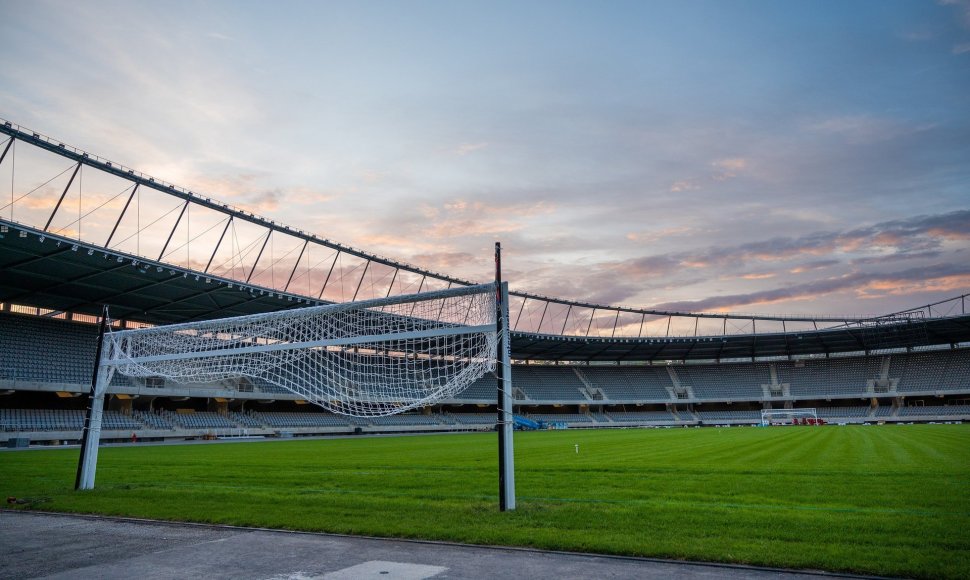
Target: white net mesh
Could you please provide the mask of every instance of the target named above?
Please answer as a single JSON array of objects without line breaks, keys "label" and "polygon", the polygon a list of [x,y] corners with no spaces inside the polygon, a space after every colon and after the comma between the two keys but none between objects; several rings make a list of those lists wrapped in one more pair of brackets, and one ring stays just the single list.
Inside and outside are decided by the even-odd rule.
[{"label": "white net mesh", "polygon": [[247,377],[258,388],[269,390],[276,386],[336,413],[354,416],[391,415],[453,397],[494,368],[497,351],[495,285],[490,284],[408,296],[314,307],[279,312],[107,333],[102,363],[122,374],[135,377],[159,377],[178,383],[203,383]]}]

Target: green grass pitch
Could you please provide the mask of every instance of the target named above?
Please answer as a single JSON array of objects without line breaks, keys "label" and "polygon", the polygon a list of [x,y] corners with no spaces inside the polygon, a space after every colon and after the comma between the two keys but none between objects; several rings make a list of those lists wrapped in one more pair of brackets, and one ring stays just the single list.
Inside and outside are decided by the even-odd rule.
[{"label": "green grass pitch", "polygon": [[101,450],[95,491],[72,491],[78,450],[66,449],[0,453],[0,495],[51,498],[36,509],[320,531],[647,556],[935,578],[967,577],[970,565],[970,425],[582,430],[516,433],[515,440],[518,510],[501,514],[497,508],[497,442],[495,433],[423,436],[280,441],[208,445],[108,447]]}]

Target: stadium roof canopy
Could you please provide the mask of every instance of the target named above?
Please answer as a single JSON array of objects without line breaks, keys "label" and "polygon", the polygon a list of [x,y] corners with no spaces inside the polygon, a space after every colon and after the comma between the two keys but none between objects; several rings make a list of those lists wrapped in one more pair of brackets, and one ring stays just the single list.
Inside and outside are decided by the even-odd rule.
[{"label": "stadium roof canopy", "polygon": [[58,311],[66,311],[100,316],[103,304],[109,304],[111,318],[163,324],[259,313],[324,303],[293,294],[286,294],[132,256],[47,233],[0,219],[0,302],[27,305]]},{"label": "stadium roof canopy", "polygon": [[[109,305],[112,318],[159,324],[165,324],[274,311],[327,303],[296,294],[281,292],[133,256],[48,233],[16,223],[0,220],[0,302],[33,306],[50,310],[100,315],[102,303]],[[512,332],[512,354],[517,359],[585,361],[702,360],[824,354],[964,343],[970,342],[970,316],[962,312],[958,315],[939,318],[916,316],[847,321],[843,326],[818,330],[681,337],[609,338],[563,336],[521,332]]]}]

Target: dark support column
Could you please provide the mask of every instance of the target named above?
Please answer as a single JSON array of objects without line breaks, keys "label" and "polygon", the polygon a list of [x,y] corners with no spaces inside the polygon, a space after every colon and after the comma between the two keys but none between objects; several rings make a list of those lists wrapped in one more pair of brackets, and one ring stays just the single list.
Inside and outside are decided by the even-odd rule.
[{"label": "dark support column", "polygon": [[352,301],[356,301],[357,296],[365,278],[371,261],[369,259],[366,263],[360,279],[354,294]]},{"label": "dark support column", "polygon": [[75,168],[67,184],[44,227],[44,231],[48,230],[57,212],[65,197],[81,167],[80,161]]},{"label": "dark support column", "polygon": [[162,260],[170,242],[180,223],[189,205],[189,201],[187,199],[182,208],[173,228],[168,237],[164,245],[158,258],[158,262]]},{"label": "dark support column", "polygon": [[336,263],[340,255],[340,251],[337,251],[335,255],[334,259],[332,263],[327,276],[319,294],[318,299],[322,299],[322,296],[328,284],[330,279]]},{"label": "dark support column", "polygon": [[0,164],[3,164],[2,163],[15,140],[12,136],[8,141],[6,146],[2,154],[0,154]]},{"label": "dark support column", "polygon": [[296,261],[293,269],[284,288],[284,292],[288,291],[289,286],[298,267],[309,242],[308,243],[308,239],[304,244]]},{"label": "dark support column", "polygon": [[205,273],[209,273],[208,272],[224,237],[232,223],[233,219],[233,216],[230,216],[222,233],[212,253],[204,271]]},{"label": "dark support column", "polygon": [[260,250],[248,276],[247,275],[246,283],[249,283],[254,273],[259,261],[272,234],[274,230],[270,229],[267,234],[266,238]]},{"label": "dark support column", "polygon": [[126,213],[140,185],[136,183],[118,219],[114,225],[110,234],[104,245],[106,248],[110,247],[110,243]]},{"label": "dark support column", "polygon": [[549,303],[548,299],[545,303],[540,319],[538,327],[535,330],[536,333],[541,333],[541,328],[544,321],[545,316],[547,312]]},{"label": "dark support column", "polygon": [[393,285],[396,280],[396,277],[400,270],[400,268],[395,268],[388,290],[385,296],[385,298],[389,297],[393,289]]}]

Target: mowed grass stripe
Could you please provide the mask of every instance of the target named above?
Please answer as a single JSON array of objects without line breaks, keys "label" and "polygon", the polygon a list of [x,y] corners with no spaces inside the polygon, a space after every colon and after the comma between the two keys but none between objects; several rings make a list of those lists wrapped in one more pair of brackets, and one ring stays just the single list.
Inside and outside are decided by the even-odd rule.
[{"label": "mowed grass stripe", "polygon": [[0,453],[0,494],[52,498],[44,509],[231,524],[573,550],[850,571],[931,578],[964,577],[970,568],[970,502],[965,491],[970,487],[970,426],[922,426],[623,430],[516,433],[518,511],[502,514],[497,511],[497,455],[495,434],[287,441],[224,445],[119,447],[102,449],[96,491],[79,493],[71,491],[77,458],[76,449]]}]

